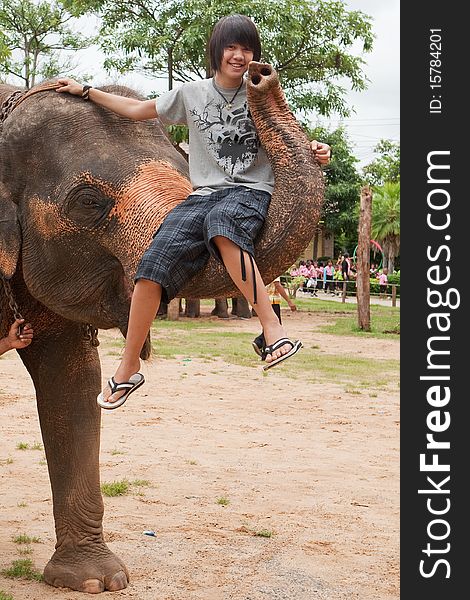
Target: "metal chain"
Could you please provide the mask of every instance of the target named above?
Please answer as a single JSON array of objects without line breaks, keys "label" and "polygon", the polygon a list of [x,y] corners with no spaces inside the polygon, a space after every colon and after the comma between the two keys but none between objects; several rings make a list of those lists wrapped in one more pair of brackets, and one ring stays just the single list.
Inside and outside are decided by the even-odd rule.
[{"label": "metal chain", "polygon": [[[8,303],[9,307],[11,310],[15,319],[22,319],[24,318],[21,313],[18,305],[14,297],[11,287],[10,281],[5,279],[2,275],[1,279]],[[98,339],[98,329],[93,327],[90,323],[84,326],[84,338],[90,341],[92,346],[95,347],[99,346],[100,343]]]},{"label": "metal chain", "polygon": [[19,307],[14,297],[9,280],[6,280],[3,276],[1,278],[9,306],[12,312],[15,319],[23,319],[23,316],[21,315]]},{"label": "metal chain", "polygon": [[10,113],[14,108],[17,102],[26,92],[21,90],[16,90],[5,99],[1,106],[0,111],[0,125],[4,122]]}]

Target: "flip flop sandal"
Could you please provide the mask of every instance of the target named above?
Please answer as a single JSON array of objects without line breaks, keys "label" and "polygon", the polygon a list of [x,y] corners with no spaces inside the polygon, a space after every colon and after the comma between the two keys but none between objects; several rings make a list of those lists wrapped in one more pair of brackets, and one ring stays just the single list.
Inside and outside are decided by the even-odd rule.
[{"label": "flip flop sandal", "polygon": [[264,348],[260,347],[253,339],[252,344],[252,346],[257,355],[261,357],[262,359]]},{"label": "flip flop sandal", "polygon": [[266,347],[263,352],[262,360],[265,360],[267,355],[272,353],[281,347],[286,344],[291,344],[291,349],[287,352],[271,362],[267,363],[263,366],[263,370],[267,370],[271,368],[294,355],[302,346],[301,340],[297,340],[294,342],[287,338],[281,338],[271,345]]},{"label": "flip flop sandal", "polygon": [[145,382],[144,376],[140,373],[136,373],[131,376],[127,382],[117,383],[112,376],[107,382],[112,394],[118,391],[125,390],[127,391],[114,402],[104,401],[103,392],[100,393],[97,398],[97,402],[100,407],[104,409],[110,410],[118,408],[124,404],[131,393],[132,393]]}]

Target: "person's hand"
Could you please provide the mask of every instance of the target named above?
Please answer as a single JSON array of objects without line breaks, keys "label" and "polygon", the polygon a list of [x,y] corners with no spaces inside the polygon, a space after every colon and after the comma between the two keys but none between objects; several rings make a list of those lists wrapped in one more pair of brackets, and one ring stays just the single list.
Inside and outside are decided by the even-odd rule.
[{"label": "person's hand", "polygon": [[328,144],[319,142],[313,139],[310,144],[316,161],[322,166],[326,165],[330,162],[331,156],[331,148]]},{"label": "person's hand", "polygon": [[292,312],[296,311],[297,309],[297,307],[294,302],[290,301],[288,304],[289,307]]},{"label": "person's hand", "polygon": [[57,92],[67,92],[73,95],[82,96],[83,86],[73,79],[69,78],[59,78],[57,82],[61,87],[56,89]]},{"label": "person's hand", "polygon": [[[9,333],[6,339],[11,349],[21,349],[25,348],[31,344],[33,338],[34,332],[32,327],[30,323],[24,324],[25,319],[16,319],[10,328]],[[22,326],[22,330],[20,329]]]}]

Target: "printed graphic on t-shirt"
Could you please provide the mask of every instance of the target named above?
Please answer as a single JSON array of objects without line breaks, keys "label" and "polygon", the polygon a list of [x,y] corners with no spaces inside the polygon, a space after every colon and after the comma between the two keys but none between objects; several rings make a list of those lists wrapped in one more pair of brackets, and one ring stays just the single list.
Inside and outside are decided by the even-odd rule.
[{"label": "printed graphic on t-shirt", "polygon": [[195,109],[189,111],[200,134],[206,138],[207,146],[217,162],[224,170],[232,176],[243,173],[250,167],[257,157],[259,145],[259,140],[253,122],[248,116],[248,107],[246,101],[242,107],[229,110],[225,108],[224,104],[217,101],[211,100],[200,113]]}]

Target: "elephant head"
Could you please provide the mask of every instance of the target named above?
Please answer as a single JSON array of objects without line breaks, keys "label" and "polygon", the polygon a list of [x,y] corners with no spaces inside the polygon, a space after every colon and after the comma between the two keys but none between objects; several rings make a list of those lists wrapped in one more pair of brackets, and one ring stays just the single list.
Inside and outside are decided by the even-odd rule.
[{"label": "elephant head", "polygon": [[[90,323],[99,328],[119,327],[125,331],[133,278],[139,259],[165,215],[191,192],[186,162],[172,146],[158,120],[138,123],[123,119],[90,103],[47,89],[23,99],[4,121],[0,141],[0,208],[3,222],[0,239],[0,269],[7,278],[12,276],[20,255],[22,275],[31,295],[54,312],[70,320]],[[104,89],[125,95],[133,95],[129,89],[109,87]]]}]

